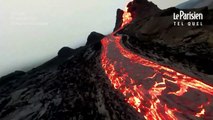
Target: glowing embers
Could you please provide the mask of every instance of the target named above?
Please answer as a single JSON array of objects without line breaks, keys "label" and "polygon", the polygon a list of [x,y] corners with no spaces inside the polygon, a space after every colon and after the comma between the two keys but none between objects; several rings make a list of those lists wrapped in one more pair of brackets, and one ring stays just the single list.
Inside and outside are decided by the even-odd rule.
[{"label": "glowing embers", "polygon": [[209,120],[213,115],[211,108],[213,97],[213,87],[204,83],[199,80],[193,78],[166,67],[162,66],[158,64],[143,58],[123,48],[123,47],[120,43],[121,37],[115,36],[110,35],[102,40],[103,50],[102,49],[101,60],[102,66],[106,74],[110,80],[115,89],[119,90],[125,97],[127,102],[147,119],[152,120],[159,120],[192,119],[203,118]]},{"label": "glowing embers", "polygon": [[125,12],[124,10],[123,18],[122,27],[131,22],[132,20],[131,13],[129,12],[127,12],[127,8]]},{"label": "glowing embers", "polygon": [[122,27],[123,27],[128,24],[132,21],[132,17],[130,12],[128,12],[128,7],[126,7],[123,14],[122,19],[123,17],[122,22],[121,28]]}]

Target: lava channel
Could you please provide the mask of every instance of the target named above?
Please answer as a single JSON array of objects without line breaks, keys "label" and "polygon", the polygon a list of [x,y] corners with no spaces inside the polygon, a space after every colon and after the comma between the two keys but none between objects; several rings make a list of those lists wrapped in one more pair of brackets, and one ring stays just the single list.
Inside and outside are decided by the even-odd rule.
[{"label": "lava channel", "polygon": [[[131,52],[123,47],[121,43],[121,36],[114,36],[113,33],[102,39],[101,43],[103,47],[101,55],[101,61],[102,67],[114,88],[122,93],[125,97],[126,102],[128,103],[146,119],[149,120],[189,120],[187,119],[198,120],[202,119],[205,120],[213,120],[213,85],[209,85],[199,80],[184,74],[176,71],[172,69],[151,61]],[[127,7],[123,15],[123,22],[121,28],[128,24],[132,21],[131,15],[128,11]]]},{"label": "lava channel", "polygon": [[102,49],[101,59],[102,67],[114,88],[121,92],[125,96],[125,100],[146,119],[151,120],[179,120],[198,119],[213,120],[213,114],[212,110],[213,106],[213,87],[205,83],[201,82],[203,80],[199,80],[176,71],[170,68],[161,65],[151,61],[131,52],[123,47],[121,43],[121,36],[116,36],[110,35],[102,39],[103,51]]}]

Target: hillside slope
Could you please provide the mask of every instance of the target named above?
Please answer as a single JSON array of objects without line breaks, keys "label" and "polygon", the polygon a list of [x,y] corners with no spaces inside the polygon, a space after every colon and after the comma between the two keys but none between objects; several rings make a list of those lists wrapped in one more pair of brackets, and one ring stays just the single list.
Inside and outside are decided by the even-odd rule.
[{"label": "hillside slope", "polygon": [[[213,68],[213,11],[205,8],[196,10],[205,13],[204,27],[177,27],[173,26],[172,13],[180,10],[176,8],[170,8],[165,10],[161,10],[154,4],[145,0],[135,0],[128,4],[129,11],[132,15],[133,21],[122,28],[122,16],[126,11],[118,10],[116,25],[114,33],[106,36],[93,32],[89,36],[86,45],[74,50],[70,48],[65,47],[59,51],[58,56],[37,68],[27,72],[18,71],[0,79],[0,119],[5,120],[94,120],[142,120],[147,118],[146,115],[150,118],[161,113],[160,117],[169,116],[168,111],[163,111],[168,107],[170,113],[175,111],[174,107],[186,112],[179,112],[174,115],[181,119],[190,119],[195,120],[200,119],[211,120],[213,117],[212,109],[213,97],[213,81],[212,83]],[[186,75],[181,79],[194,77],[208,87],[200,90],[203,87],[196,86],[193,88],[187,84],[182,84],[178,88],[178,85],[163,81],[164,74],[157,73],[151,76],[150,73],[156,72],[155,66],[161,66],[160,65],[168,67],[180,72]],[[179,89],[185,91],[182,96],[167,94],[168,90]],[[149,100],[142,103],[137,99],[140,89],[140,94],[145,96],[144,100]],[[147,59],[155,67],[146,66]],[[162,100],[162,105],[157,110],[159,103],[157,100]],[[202,109],[206,110],[205,115],[199,113]],[[142,59],[145,63],[133,63]],[[162,86],[156,86],[158,81]],[[148,113],[147,109],[154,110]],[[142,106],[146,105],[153,109]],[[134,77],[137,81],[130,79]],[[164,86],[171,86],[166,89]],[[133,55],[133,60],[129,58]],[[156,104],[151,102],[156,100]],[[172,72],[169,69],[167,73]],[[137,97],[128,97],[134,95]],[[162,96],[158,95],[162,92]],[[127,53],[130,53],[128,57]]]}]

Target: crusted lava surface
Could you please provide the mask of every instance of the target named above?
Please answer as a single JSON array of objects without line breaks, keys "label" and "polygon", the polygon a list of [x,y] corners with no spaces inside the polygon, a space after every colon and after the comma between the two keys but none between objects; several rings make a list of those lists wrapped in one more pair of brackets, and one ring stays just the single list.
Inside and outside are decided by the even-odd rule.
[{"label": "crusted lava surface", "polygon": [[212,71],[213,65],[212,19],[213,14],[211,9],[202,8],[197,10],[205,13],[206,18],[204,27],[176,27],[172,26],[172,13],[179,10],[173,7],[162,11],[154,4],[145,0],[135,0],[128,4],[126,11],[118,10],[115,32],[107,36],[94,32],[89,35],[86,45],[75,49],[65,47],[61,49],[56,57],[42,65],[27,72],[17,71],[1,78],[0,81],[0,119],[3,120],[99,120],[130,120],[159,119],[168,120],[170,119],[211,120],[213,117],[212,109],[213,93]]}]

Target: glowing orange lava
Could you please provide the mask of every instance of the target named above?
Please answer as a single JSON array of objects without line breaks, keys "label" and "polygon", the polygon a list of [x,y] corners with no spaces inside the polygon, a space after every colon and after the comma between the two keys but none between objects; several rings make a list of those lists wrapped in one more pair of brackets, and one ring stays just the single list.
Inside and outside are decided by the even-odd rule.
[{"label": "glowing orange lava", "polygon": [[[102,39],[102,44],[103,48],[101,56],[101,61],[102,67],[114,88],[119,91],[125,96],[125,100],[136,110],[148,120],[173,120],[200,119],[211,120],[213,117],[213,113],[211,108],[213,100],[213,86],[203,82],[203,80],[199,80],[184,74],[176,71],[172,69],[151,61],[131,52],[123,47],[121,43],[121,36],[115,36],[112,34]],[[130,22],[131,22],[129,15],[124,15],[123,22],[122,27]]]},{"label": "glowing orange lava", "polygon": [[[201,81],[183,74],[171,69],[148,60],[125,49],[120,43],[121,37],[117,36],[107,36],[102,41],[103,49],[101,57],[102,66],[115,89],[119,90],[126,98],[126,100],[131,106],[144,115],[144,118],[151,120],[174,120],[183,119],[185,115],[190,115],[196,117],[205,117],[205,110],[209,103],[212,103],[213,87],[202,82]],[[192,94],[198,94],[198,98],[201,94],[205,95],[205,99],[198,104],[196,101],[193,110],[195,112],[188,111],[181,108],[172,107],[172,105],[167,103],[172,97],[181,97],[185,98],[186,96]],[[132,72],[126,69],[127,66],[131,68],[131,64],[135,65],[140,66],[145,70],[141,76],[145,76],[144,79],[137,80],[132,77],[133,75],[128,72]],[[174,89],[169,87],[168,83],[177,85],[179,89]],[[155,81],[149,84],[150,87],[146,88],[143,84],[145,84],[150,81]],[[132,69],[136,69],[134,72],[136,75],[139,71],[135,68]],[[188,109],[193,109],[189,107]]]},{"label": "glowing orange lava", "polygon": [[123,27],[127,24],[128,24],[132,21],[132,17],[130,12],[128,12],[128,7],[125,8],[122,18],[123,17],[122,23],[121,27]]}]

